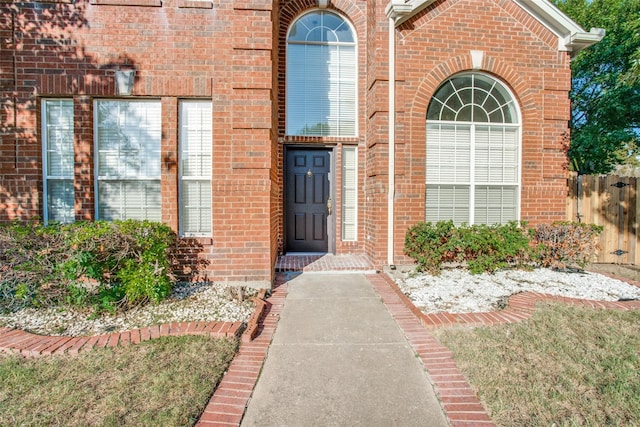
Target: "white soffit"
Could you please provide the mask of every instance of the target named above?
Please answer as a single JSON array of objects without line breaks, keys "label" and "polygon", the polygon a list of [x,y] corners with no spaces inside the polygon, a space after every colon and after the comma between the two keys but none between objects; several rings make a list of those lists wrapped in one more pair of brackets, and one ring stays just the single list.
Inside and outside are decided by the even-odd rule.
[{"label": "white soffit", "polygon": [[571,51],[573,56],[583,49],[600,41],[605,36],[605,30],[598,28],[591,28],[588,33],[580,26],[547,0],[513,0],[540,22],[552,31],[558,36],[558,50]]},{"label": "white soffit", "polygon": [[[605,29],[593,28],[588,32],[567,16],[554,5],[547,0],[512,0],[521,7],[548,29],[558,36],[558,46],[559,50],[572,52],[572,57],[581,50],[601,40],[605,34]],[[396,27],[400,25],[427,7],[435,2],[435,0],[391,0],[385,10],[388,17],[394,19]]]}]

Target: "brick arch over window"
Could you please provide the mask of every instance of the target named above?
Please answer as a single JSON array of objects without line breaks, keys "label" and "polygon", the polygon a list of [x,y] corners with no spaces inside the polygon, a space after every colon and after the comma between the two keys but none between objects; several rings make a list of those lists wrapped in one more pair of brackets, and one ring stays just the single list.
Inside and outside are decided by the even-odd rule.
[{"label": "brick arch over window", "polygon": [[[303,13],[313,9],[318,9],[317,0],[294,0],[281,5],[279,13],[279,20],[280,24],[279,31],[280,43],[286,38],[287,32],[290,25],[294,21]],[[328,8],[324,9],[343,15],[351,20],[352,24],[356,27],[356,31],[364,25],[366,17],[361,9],[353,1],[343,0],[332,0]],[[361,39],[363,35],[358,32],[358,38]]]},{"label": "brick arch over window", "polygon": [[[281,5],[279,12],[278,39],[278,76],[286,76],[286,60],[287,36],[290,26],[301,16],[305,13],[314,9],[318,9],[317,0],[294,0]],[[362,9],[358,7],[357,2],[345,0],[332,0],[329,6],[326,10],[338,14],[349,21],[355,32],[355,37],[358,42],[357,49],[357,57],[359,82],[363,71],[365,62],[363,44],[365,39],[366,17]],[[279,77],[278,84],[279,101],[278,106],[278,116],[282,118],[286,117],[286,79]],[[278,136],[284,136],[285,132],[284,121],[279,124]],[[358,96],[362,98],[362,87],[358,86],[357,90]],[[358,127],[362,129],[364,123],[358,123]],[[358,120],[361,120],[362,114],[357,114]],[[362,107],[358,105],[359,110]]]},{"label": "brick arch over window", "polygon": [[442,220],[453,220],[455,224],[502,224],[519,219],[519,202],[521,169],[520,154],[520,120],[519,109],[511,92],[501,81],[487,74],[475,71],[456,74],[442,84],[431,99],[426,117],[426,222],[435,222]]},{"label": "brick arch over window", "polygon": [[357,137],[357,40],[353,29],[349,21],[338,13],[321,9],[315,9],[300,15],[290,27],[287,41],[286,92],[286,134],[296,136],[314,136]]},{"label": "brick arch over window", "polygon": [[539,118],[539,111],[534,100],[535,95],[533,90],[515,69],[499,59],[485,54],[482,67],[474,69],[470,54],[450,58],[433,68],[420,82],[414,94],[410,99],[407,111],[407,121],[406,140],[409,142],[406,153],[411,159],[409,174],[413,185],[424,186],[425,178],[426,146],[425,147],[426,135],[425,120],[429,103],[437,90],[445,81],[454,75],[463,72],[480,72],[491,75],[505,83],[511,90],[515,100],[519,106],[521,115],[521,124],[523,129],[528,122]]}]

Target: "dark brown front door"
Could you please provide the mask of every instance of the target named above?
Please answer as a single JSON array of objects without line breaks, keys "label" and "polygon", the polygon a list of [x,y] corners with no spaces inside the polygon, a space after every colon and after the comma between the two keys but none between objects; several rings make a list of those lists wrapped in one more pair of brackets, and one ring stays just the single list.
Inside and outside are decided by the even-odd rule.
[{"label": "dark brown front door", "polygon": [[327,203],[330,196],[329,176],[330,172],[330,157],[329,150],[323,149],[288,149],[286,158],[285,171],[285,215],[286,251],[291,252],[328,252],[327,216],[329,212]]}]

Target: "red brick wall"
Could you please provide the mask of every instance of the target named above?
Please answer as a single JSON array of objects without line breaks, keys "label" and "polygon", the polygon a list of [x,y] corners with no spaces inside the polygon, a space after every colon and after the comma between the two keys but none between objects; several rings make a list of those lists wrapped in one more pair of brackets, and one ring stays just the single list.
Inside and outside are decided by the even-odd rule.
[{"label": "red brick wall", "polygon": [[93,101],[98,98],[116,97],[114,71],[119,68],[135,69],[134,98],[155,98],[162,102],[162,220],[178,230],[178,104],[180,99],[212,99],[214,114],[213,235],[209,238],[196,239],[202,246],[202,255],[208,262],[208,279],[247,282],[271,282],[276,249],[274,232],[273,193],[279,186],[273,174],[276,139],[273,132],[272,87],[272,53],[273,41],[272,2],[263,0],[228,2],[169,0],[81,0],[76,2],[58,1],[40,2],[28,1],[17,3],[0,1],[0,35],[2,46],[0,78],[2,98],[2,142],[0,146],[0,220],[31,219],[42,215],[42,189],[41,142],[39,128],[39,102],[44,97],[74,97],[76,218],[95,219],[93,161]]},{"label": "red brick wall", "polygon": [[[334,150],[334,184],[335,192],[333,202],[336,221],[335,250],[337,254],[362,253],[365,236],[364,227],[359,228],[357,241],[342,241],[340,220],[342,202],[341,187],[341,152],[343,145],[358,146],[358,181],[362,186],[365,181],[365,149],[366,132],[368,124],[365,111],[367,67],[366,52],[367,43],[366,9],[370,2],[349,0],[332,0],[327,9],[347,19],[353,26],[358,43],[358,73],[361,84],[358,89],[358,97],[360,101],[358,116],[358,137],[353,138],[319,137],[298,137],[285,135],[286,115],[285,105],[286,95],[286,39],[288,30],[293,22],[304,13],[317,8],[317,0],[294,0],[292,1],[281,1],[278,11],[278,50],[277,75],[282,77],[278,80],[277,94],[277,122],[279,162],[276,166],[278,173],[278,182],[282,183],[284,166],[283,153],[286,146],[322,147]],[[284,240],[284,216],[280,213],[277,226],[278,239]],[[366,201],[364,191],[358,199],[359,219],[363,217],[363,213],[366,208]],[[278,202],[281,207],[284,201],[281,196]],[[363,224],[362,219],[358,223]]]},{"label": "red brick wall", "polygon": [[367,129],[366,154],[366,180],[363,187],[366,199],[366,207],[363,211],[362,220],[365,236],[365,251],[378,267],[388,264],[387,259],[388,189],[388,141],[389,123],[388,98],[389,88],[388,19],[385,14],[385,8],[388,3],[383,0],[376,0],[371,2],[367,17],[370,36],[367,42],[368,53],[367,58],[368,73],[366,82],[368,91],[366,104],[368,121]]},{"label": "red brick wall", "polygon": [[74,174],[75,206],[76,220],[90,220],[95,218],[95,213],[93,152],[94,148],[93,133],[93,103],[90,96],[82,95],[74,95],[74,132],[75,136],[74,145],[75,162],[74,167]]},{"label": "red brick wall", "polygon": [[[284,150],[286,146],[321,146],[335,149],[336,253],[367,253],[379,267],[387,263],[388,107],[388,21],[384,11],[388,0],[331,0],[329,8],[345,17],[354,27],[358,42],[358,138],[300,138],[285,136],[286,33],[294,19],[317,6],[316,0],[213,0],[91,0],[34,2],[0,0],[0,136],[0,220],[27,219],[42,216],[42,179],[39,104],[42,97],[67,97],[74,98],[76,219],[95,219],[93,160],[93,100],[116,97],[114,71],[122,67],[136,70],[132,98],[154,98],[162,102],[162,220],[178,229],[178,107],[180,99],[212,99],[213,111],[213,236],[195,239],[208,263],[207,276],[211,280],[270,282],[276,255],[284,250],[283,195]],[[564,218],[565,202],[564,138],[568,128],[570,71],[567,53],[557,52],[557,38],[510,0],[439,0],[397,29],[397,73],[395,238],[394,251],[397,263],[404,261],[402,250],[405,229],[424,218],[425,116],[430,96],[447,77],[472,68],[470,49],[485,52],[481,70],[505,82],[514,93],[523,116],[521,218],[533,223]],[[357,242],[341,242],[341,149],[345,144],[358,146],[359,202]]]},{"label": "red brick wall", "polygon": [[[568,53],[557,51],[558,38],[509,0],[484,1],[476,0],[440,0],[402,25],[397,32],[396,194],[395,199],[395,245],[396,262],[408,261],[402,254],[404,234],[410,226],[425,219],[425,128],[426,112],[430,98],[442,82],[455,73],[472,70],[471,50],[484,51],[484,59],[478,71],[487,73],[503,81],[514,92],[522,117],[522,156],[521,219],[532,224],[564,219],[566,198],[565,139],[568,131],[570,74]],[[388,90],[384,74],[375,72],[376,80],[371,84],[369,105],[371,122],[369,145],[368,160],[370,173],[385,193],[387,177],[377,181],[378,174],[384,175],[387,167],[386,115],[385,96]],[[368,183],[377,206],[367,212],[371,214],[370,227],[376,235],[372,255],[378,258],[385,247],[386,194],[376,197],[376,185]],[[385,55],[386,41],[376,39],[376,54]],[[381,16],[379,12],[375,20],[380,22]]]}]

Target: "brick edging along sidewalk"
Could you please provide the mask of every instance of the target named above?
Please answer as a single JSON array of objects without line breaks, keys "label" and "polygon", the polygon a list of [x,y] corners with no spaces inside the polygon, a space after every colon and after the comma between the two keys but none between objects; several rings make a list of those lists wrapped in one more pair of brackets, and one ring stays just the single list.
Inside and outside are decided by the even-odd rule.
[{"label": "brick edging along sidewalk", "polygon": [[76,354],[97,348],[114,347],[121,345],[135,344],[157,338],[167,336],[202,335],[213,337],[234,337],[239,338],[244,328],[243,322],[197,322],[176,322],[140,328],[132,330],[99,335],[78,337],[64,336],[48,336],[35,334],[12,328],[0,327],[0,351],[17,354],[27,357],[34,357],[58,354]]},{"label": "brick edging along sidewalk", "polygon": [[36,334],[13,328],[0,327],[0,351],[8,353],[19,354],[25,357],[35,357],[59,354],[70,354],[74,355],[97,348],[114,347],[121,345],[135,344],[164,336],[174,336],[197,335],[219,338],[242,338],[242,342],[251,342],[258,332],[258,322],[265,309],[266,290],[262,289],[254,299],[255,308],[246,325],[242,322],[198,321],[182,322],[173,322],[125,331],[99,335],[75,337],[69,336],[52,336]]},{"label": "brick edging along sidewalk", "polygon": [[196,426],[239,426],[263,365],[284,304],[288,289],[288,277],[285,273],[276,274],[276,280],[268,298],[262,300],[260,311],[256,310],[254,319],[256,327],[253,333],[249,327],[245,332],[238,352],[228,367],[227,371],[204,410]]},{"label": "brick edging along sidewalk", "polygon": [[[516,322],[530,317],[535,310],[535,303],[543,301],[553,301],[596,308],[626,310],[640,309],[640,301],[610,302],[578,299],[528,292],[514,295],[509,298],[508,307],[504,310],[491,312],[458,314],[446,313],[425,314],[416,307],[387,274],[378,274],[367,276],[418,355],[428,373],[448,419],[453,427],[474,426],[490,426],[494,425],[475,393],[459,369],[452,353],[447,347],[437,341],[431,332],[434,328],[456,325],[470,325],[477,326]],[[632,282],[633,285],[638,286],[638,282]]]},{"label": "brick edging along sidewalk", "polygon": [[0,327],[0,351],[31,357],[58,354],[76,354],[97,348],[112,347],[119,345],[135,344],[164,336],[203,335],[214,337],[242,337],[239,350],[203,412],[197,425],[224,425],[237,426],[240,422],[260,372],[287,294],[286,275],[279,274],[268,298],[265,290],[260,290],[258,296],[254,298],[256,306],[244,329],[243,322],[176,322],[115,333],[81,337],[39,335],[12,328]]},{"label": "brick edging along sidewalk", "polygon": [[[522,292],[509,297],[507,306],[504,310],[474,313],[432,313],[426,314],[417,308],[388,275],[382,274],[383,278],[405,304],[420,320],[425,327],[430,329],[447,326],[460,325],[478,326],[511,323],[529,318],[535,310],[535,305],[539,302],[559,302],[567,304],[602,309],[631,310],[640,309],[640,300],[620,301],[603,301],[582,299],[532,292]],[[638,282],[631,282],[633,286],[638,286]]]},{"label": "brick edging along sidewalk", "polygon": [[459,369],[451,351],[436,340],[431,331],[425,328],[417,314],[415,306],[401,293],[396,292],[393,281],[383,273],[366,276],[383,302],[387,309],[398,325],[420,359],[429,377],[446,416],[452,427],[459,427],[470,426],[481,427],[494,425],[475,393]]}]

